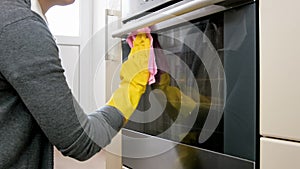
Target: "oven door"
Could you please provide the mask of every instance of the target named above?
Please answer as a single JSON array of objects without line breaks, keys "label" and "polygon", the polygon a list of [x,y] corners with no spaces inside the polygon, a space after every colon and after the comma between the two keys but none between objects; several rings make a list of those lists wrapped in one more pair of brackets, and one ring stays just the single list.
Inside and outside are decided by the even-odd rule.
[{"label": "oven door", "polygon": [[[123,130],[122,150],[123,158],[123,164],[129,168],[138,169],[155,169],[159,168],[170,169],[253,169],[257,158],[256,145],[257,124],[256,91],[256,62],[257,58],[256,43],[256,8],[255,3],[247,3],[233,8],[212,13],[202,17],[195,18],[196,13],[183,17],[179,17],[152,26],[153,45],[155,53],[158,70],[156,77],[156,83],[148,86],[146,92],[143,96],[137,109]],[[124,62],[131,50],[124,39],[122,45]]]}]

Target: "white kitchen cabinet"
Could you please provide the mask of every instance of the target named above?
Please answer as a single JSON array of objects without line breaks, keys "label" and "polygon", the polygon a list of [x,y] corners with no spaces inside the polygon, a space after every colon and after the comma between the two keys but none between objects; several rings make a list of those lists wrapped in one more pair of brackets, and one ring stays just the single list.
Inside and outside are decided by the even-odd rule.
[{"label": "white kitchen cabinet", "polygon": [[[299,42],[300,38],[300,21],[299,17],[300,7],[300,0],[262,0],[260,3],[260,55],[260,134],[264,136],[300,141],[300,68]],[[298,157],[300,157],[300,151],[298,151]]]},{"label": "white kitchen cabinet", "polygon": [[74,96],[78,99],[79,97],[79,73],[79,52],[80,54],[79,46],[74,46],[58,45],[59,49],[59,56],[61,59],[62,65],[65,71],[66,80],[68,84],[71,89]]},{"label": "white kitchen cabinet", "polygon": [[260,149],[261,154],[260,159],[260,169],[299,169],[300,167],[300,143],[288,141],[274,139],[266,138],[261,138],[260,143],[261,151]]}]

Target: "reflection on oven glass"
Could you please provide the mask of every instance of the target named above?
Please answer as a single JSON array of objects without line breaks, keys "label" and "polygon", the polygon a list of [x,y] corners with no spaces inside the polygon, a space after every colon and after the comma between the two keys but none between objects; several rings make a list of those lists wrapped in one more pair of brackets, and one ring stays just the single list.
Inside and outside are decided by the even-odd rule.
[{"label": "reflection on oven glass", "polygon": [[[189,25],[183,26],[166,31],[158,32],[153,33],[154,44],[156,59],[159,70],[156,76],[156,83],[148,87],[146,93],[144,94],[138,107],[139,112],[147,110],[152,106],[161,106],[151,104],[148,98],[150,93],[156,95],[155,91],[161,91],[166,96],[160,98],[158,94],[156,98],[160,103],[166,103],[160,99],[167,99],[166,105],[163,105],[165,108],[159,117],[152,121],[147,123],[140,123],[131,121],[127,124],[126,128],[138,131],[163,138],[219,152],[223,152],[223,117],[218,117],[216,129],[212,130],[212,135],[203,144],[198,141],[209,112],[217,115],[217,111],[223,110],[224,102],[224,74],[219,70],[215,68],[216,62],[223,62],[223,21],[219,15],[206,20],[199,21]],[[217,95],[212,95],[212,83],[217,84]],[[209,75],[208,71],[214,72]]]}]

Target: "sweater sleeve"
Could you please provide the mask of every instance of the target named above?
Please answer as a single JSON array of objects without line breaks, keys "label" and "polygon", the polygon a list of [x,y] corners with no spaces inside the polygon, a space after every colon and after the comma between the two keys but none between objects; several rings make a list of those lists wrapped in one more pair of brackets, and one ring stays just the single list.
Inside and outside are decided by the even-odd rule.
[{"label": "sweater sleeve", "polygon": [[46,25],[35,17],[30,17],[6,26],[0,33],[0,71],[2,74],[15,90],[28,110],[47,137],[51,143],[57,147],[64,155],[70,156],[79,160],[86,160],[98,152],[102,148],[107,145],[120,129],[122,127],[124,118],[117,109],[107,106],[103,107],[97,111],[88,115],[84,113],[74,98],[67,84],[58,54],[58,49]]}]

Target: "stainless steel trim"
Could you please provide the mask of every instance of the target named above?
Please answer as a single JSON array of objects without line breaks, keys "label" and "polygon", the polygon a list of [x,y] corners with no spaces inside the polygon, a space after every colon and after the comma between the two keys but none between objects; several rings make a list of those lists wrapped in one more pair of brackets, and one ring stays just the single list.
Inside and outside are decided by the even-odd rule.
[{"label": "stainless steel trim", "polygon": [[[252,163],[256,163],[255,162],[250,160],[235,156],[227,154],[217,152],[206,149],[201,148],[192,146],[190,145],[185,144],[176,142],[171,140],[169,140],[162,138],[154,136],[149,135],[144,133],[139,132],[129,129],[123,128],[122,131],[122,135],[123,135],[135,138],[148,138],[150,137],[155,139],[157,141],[154,143],[163,142],[170,144],[177,145],[181,145],[195,149],[211,153],[228,157],[230,158],[239,160]],[[165,144],[155,144],[155,146],[158,146],[163,145]],[[147,145],[148,147],[150,146],[148,145]]]},{"label": "stainless steel trim", "polygon": [[163,22],[157,24],[153,26],[151,26],[151,31],[156,31],[160,30],[173,26],[189,21],[199,18],[209,15],[226,10],[227,8],[224,7],[219,5],[212,5],[193,11],[180,16],[180,17],[173,18]]},{"label": "stainless steel trim", "polygon": [[122,2],[124,5],[122,9],[122,20],[129,20],[133,17],[137,15],[139,15],[148,11],[152,9],[170,2],[174,3],[178,3],[178,0],[147,0],[149,1],[141,0],[122,0]]},{"label": "stainless steel trim", "polygon": [[193,1],[192,1],[182,5],[169,10],[161,13],[156,12],[153,16],[154,17],[147,18],[136,23],[135,24],[129,23],[125,25],[120,29],[112,33],[112,37],[122,37],[122,35],[127,34],[131,32],[142,28],[151,26],[159,23],[176,17],[196,10],[202,8],[212,5],[216,4],[216,3],[224,1],[225,0],[195,0]]}]

